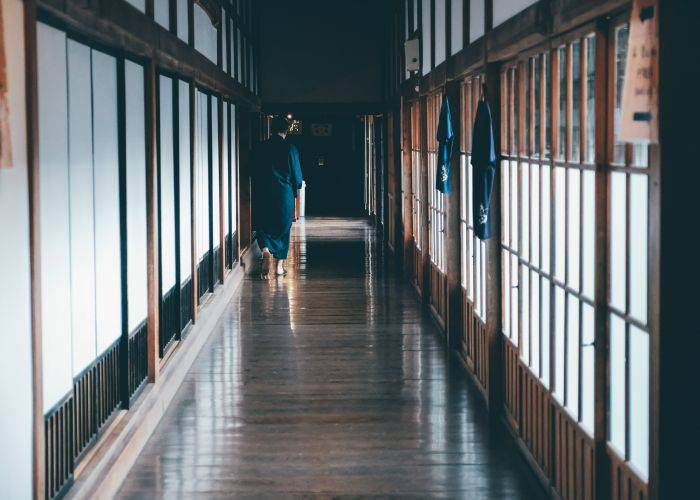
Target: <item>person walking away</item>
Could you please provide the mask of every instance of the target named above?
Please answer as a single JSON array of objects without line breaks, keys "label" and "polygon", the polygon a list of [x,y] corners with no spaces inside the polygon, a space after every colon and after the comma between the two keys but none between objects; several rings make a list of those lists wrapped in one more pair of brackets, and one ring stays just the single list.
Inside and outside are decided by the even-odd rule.
[{"label": "person walking away", "polygon": [[261,278],[268,279],[273,267],[273,259],[276,260],[275,275],[280,276],[287,274],[284,263],[288,256],[291,226],[293,221],[295,204],[294,199],[301,187],[302,177],[298,151],[286,140],[289,127],[287,120],[281,116],[275,116],[271,122],[271,137],[258,145],[252,153],[253,205],[253,223],[257,241],[262,253],[261,262]]}]

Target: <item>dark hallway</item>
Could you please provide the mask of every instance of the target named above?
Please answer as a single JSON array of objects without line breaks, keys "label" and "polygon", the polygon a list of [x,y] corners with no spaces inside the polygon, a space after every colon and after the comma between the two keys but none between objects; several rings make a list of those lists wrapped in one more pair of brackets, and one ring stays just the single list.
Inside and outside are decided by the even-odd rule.
[{"label": "dark hallway", "polygon": [[698,368],[697,246],[692,241],[697,185],[697,63],[699,0],[0,0],[0,402],[0,500],[68,500],[126,498],[421,498],[597,500],[660,500],[696,497],[698,436]]},{"label": "dark hallway", "polygon": [[492,427],[474,387],[464,378],[462,368],[444,353],[438,329],[416,302],[412,289],[383,260],[374,229],[361,219],[309,219],[295,226],[288,278],[266,282],[252,277],[245,280],[237,297],[231,302],[172,403],[120,490],[117,498],[269,498],[285,496],[430,498],[513,499],[541,498],[533,490],[520,458],[511,452],[511,443]]}]

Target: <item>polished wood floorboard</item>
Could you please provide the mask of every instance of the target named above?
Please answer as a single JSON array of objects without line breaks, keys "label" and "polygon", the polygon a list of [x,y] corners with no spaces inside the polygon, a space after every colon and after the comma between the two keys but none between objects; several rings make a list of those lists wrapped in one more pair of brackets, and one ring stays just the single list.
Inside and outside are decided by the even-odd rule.
[{"label": "polished wood floorboard", "polygon": [[460,367],[446,356],[437,328],[421,308],[411,287],[384,264],[372,229],[363,219],[309,219],[295,225],[288,276],[265,282],[251,275],[244,283],[184,382],[174,401],[121,488],[119,498],[210,498],[349,497],[378,496],[404,498],[540,498],[539,488],[533,485],[513,444],[503,436],[503,429],[491,429],[484,407]]}]

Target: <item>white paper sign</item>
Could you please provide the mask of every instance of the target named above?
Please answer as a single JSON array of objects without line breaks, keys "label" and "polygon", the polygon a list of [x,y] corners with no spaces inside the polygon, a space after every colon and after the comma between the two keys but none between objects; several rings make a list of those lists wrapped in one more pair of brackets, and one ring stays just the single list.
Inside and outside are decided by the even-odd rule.
[{"label": "white paper sign", "polygon": [[622,117],[620,135],[620,140],[628,142],[637,141],[654,142],[658,141],[658,0],[634,0],[630,22],[630,30],[625,73],[625,79],[622,98]]}]

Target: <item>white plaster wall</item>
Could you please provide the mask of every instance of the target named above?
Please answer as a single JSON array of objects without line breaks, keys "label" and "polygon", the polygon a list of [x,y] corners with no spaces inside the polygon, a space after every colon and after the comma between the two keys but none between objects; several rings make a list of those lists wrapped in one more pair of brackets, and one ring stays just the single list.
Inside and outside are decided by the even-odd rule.
[{"label": "white plaster wall", "polygon": [[32,493],[32,392],[29,243],[29,209],[26,148],[25,83],[23,14],[23,2],[19,0],[1,0],[0,6],[4,23],[4,38],[7,67],[9,115],[13,164],[12,169],[0,169],[0,225],[3,231],[3,243],[0,247],[0,315],[3,319],[3,327],[0,331],[0,341],[8,353],[0,364],[0,379],[6,382],[0,384],[0,399],[3,403],[3,409],[0,413],[0,474],[1,496],[19,500],[29,500]]}]

